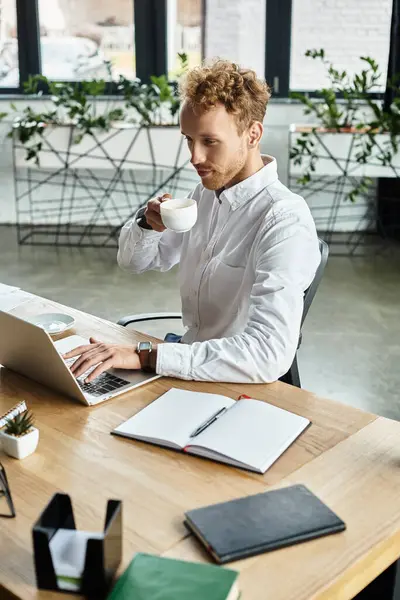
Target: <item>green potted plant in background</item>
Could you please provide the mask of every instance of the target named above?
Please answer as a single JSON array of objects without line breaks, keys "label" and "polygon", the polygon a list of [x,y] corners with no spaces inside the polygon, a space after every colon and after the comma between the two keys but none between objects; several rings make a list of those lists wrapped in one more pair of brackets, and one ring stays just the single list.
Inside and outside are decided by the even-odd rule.
[{"label": "green potted plant in background", "polygon": [[[14,137],[19,147],[16,152],[17,166],[31,166],[53,168],[59,168],[66,160],[70,160],[74,168],[99,167],[105,156],[104,151],[98,149],[88,157],[88,149],[107,141],[108,145],[103,149],[111,157],[120,160],[123,156],[126,145],[119,135],[116,143],[110,143],[113,136],[107,135],[112,129],[138,129],[145,128],[153,130],[168,127],[177,129],[180,103],[176,82],[169,82],[167,75],[152,76],[149,83],[142,83],[140,79],[130,80],[121,75],[116,85],[120,96],[109,98],[102,103],[98,102],[105,94],[108,83],[104,80],[81,81],[78,83],[54,82],[41,75],[31,77],[24,85],[24,92],[32,98],[42,98],[46,106],[45,110],[35,110],[34,105],[28,105],[19,113],[14,103],[11,106],[15,114],[10,135]],[[179,55],[181,65],[180,75],[184,72],[188,65],[187,55],[183,53]],[[133,150],[133,155],[125,158],[146,162],[142,156],[136,157]],[[143,141],[138,139],[135,150],[143,146]],[[148,152],[146,159],[153,161],[152,152]],[[171,147],[165,156],[170,160],[171,154]],[[48,90],[48,97],[43,95],[42,89]],[[132,137],[132,131],[126,138],[127,143]],[[111,69],[108,63],[109,74],[111,79]]]},{"label": "green potted plant in background", "polygon": [[[14,114],[10,136],[13,142],[15,200],[19,243],[36,243],[38,239],[49,245],[115,245],[119,227],[132,215],[146,198],[156,194],[167,183],[172,190],[182,182],[181,172],[189,165],[190,155],[179,127],[179,113],[180,101],[177,82],[168,80],[167,75],[151,77],[149,81],[129,80],[122,76],[115,82],[102,80],[82,81],[78,83],[53,82],[41,76],[32,77],[24,86],[29,104],[22,109],[12,106]],[[186,54],[180,54],[181,74],[187,69]],[[117,96],[104,95],[110,88],[119,91]]]},{"label": "green potted plant in background", "polygon": [[[130,128],[137,131],[131,132],[126,139],[128,143],[132,138],[132,133],[138,137],[127,158],[135,161],[143,168],[153,168],[157,166],[163,168],[177,168],[189,161],[189,154],[180,132],[179,123],[179,117],[180,101],[178,89],[178,81],[170,81],[166,75],[151,76],[149,83],[143,83],[139,80],[130,81],[120,76],[118,84],[118,90],[123,96],[126,115],[125,119],[113,125],[117,128]],[[178,80],[184,74],[188,67],[188,56],[184,53],[178,53],[180,66],[177,76]]]},{"label": "green potted plant in background", "polygon": [[[177,82],[171,82],[165,74],[160,76],[150,76],[150,84],[144,84],[138,79],[132,81],[120,76],[118,84],[118,90],[123,94],[126,110],[133,109],[139,118],[139,122],[143,125],[152,126],[174,126],[178,125],[178,116],[180,105]],[[184,74],[188,67],[188,56],[184,53],[179,53],[178,56],[180,64],[180,68],[177,74],[178,79]]]},{"label": "green potted plant in background", "polygon": [[7,420],[6,424],[0,431],[0,439],[2,443],[3,450],[10,456],[18,459],[22,459],[33,453],[37,447],[39,439],[39,430],[33,426],[34,422],[34,417],[31,412],[27,411],[17,415],[12,418]]},{"label": "green potted plant in background", "polygon": [[324,49],[307,51],[306,56],[314,60],[321,60],[325,66],[329,84],[316,92],[312,99],[306,93],[292,92],[290,96],[304,104],[304,115],[315,117],[315,122],[308,126],[292,126],[292,143],[290,148],[291,174],[296,174],[298,183],[305,186],[310,183],[314,175],[327,175],[338,176],[349,173],[352,179],[350,188],[345,195],[350,201],[355,201],[358,196],[367,192],[372,182],[373,177],[400,175],[399,145],[400,141],[400,90],[398,84],[400,74],[387,83],[395,90],[394,100],[387,111],[370,93],[378,90],[381,75],[378,64],[370,57],[360,57],[365,67],[351,77],[345,70],[339,71],[326,59]]}]

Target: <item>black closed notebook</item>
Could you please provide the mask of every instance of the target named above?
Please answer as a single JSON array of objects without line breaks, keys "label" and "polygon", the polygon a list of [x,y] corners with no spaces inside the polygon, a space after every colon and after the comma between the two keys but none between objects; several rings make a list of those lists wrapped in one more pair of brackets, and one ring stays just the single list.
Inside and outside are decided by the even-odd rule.
[{"label": "black closed notebook", "polygon": [[333,533],[343,531],[346,527],[345,523],[307,488],[303,485],[294,485],[282,489],[274,490],[186,512],[185,524],[202,543],[218,563],[225,563]]}]

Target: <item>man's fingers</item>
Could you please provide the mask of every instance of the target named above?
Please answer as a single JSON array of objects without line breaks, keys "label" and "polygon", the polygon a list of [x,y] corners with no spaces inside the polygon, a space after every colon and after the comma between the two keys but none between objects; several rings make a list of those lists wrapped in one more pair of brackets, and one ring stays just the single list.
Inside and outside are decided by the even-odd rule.
[{"label": "man's fingers", "polygon": [[158,214],[160,213],[160,204],[163,202],[172,198],[171,194],[167,193],[160,196],[159,196],[150,200],[147,205],[147,210],[151,212],[154,212]]},{"label": "man's fingers", "polygon": [[108,360],[111,356],[110,350],[97,354],[96,354],[82,362],[77,369],[72,372],[76,378],[86,372],[89,368],[98,364],[98,363],[102,363]]},{"label": "man's fingers", "polygon": [[87,353],[81,355],[71,366],[70,369],[73,374],[76,374],[76,372],[83,363],[97,355],[98,355],[98,352],[92,353],[94,352],[85,352]]},{"label": "man's fingers", "polygon": [[160,203],[161,205],[160,199],[156,198],[154,198],[148,202],[146,209],[145,214],[150,212],[151,213],[159,214],[160,212]]},{"label": "man's fingers", "polygon": [[113,367],[113,362],[112,358],[109,358],[109,359],[97,366],[90,374],[85,380],[85,383],[89,383],[99,376],[101,374],[109,369]]},{"label": "man's fingers", "polygon": [[160,202],[163,202],[172,198],[172,195],[168,193],[163,194],[161,197],[159,197]]},{"label": "man's fingers", "polygon": [[161,232],[165,230],[165,227],[159,215],[154,213],[149,212],[144,214],[147,222],[152,228],[152,229],[156,231]]},{"label": "man's fingers", "polygon": [[147,209],[144,214],[144,215],[148,224],[152,223],[161,225],[162,223],[161,217],[159,213],[154,212]]},{"label": "man's fingers", "polygon": [[76,377],[78,377],[87,371],[91,367],[96,365],[105,360],[109,358],[109,354],[105,352],[101,353],[95,354],[78,359],[77,364],[72,365],[71,370],[72,374]]},{"label": "man's fingers", "polygon": [[162,221],[160,214],[160,207],[161,203],[171,198],[172,198],[171,194],[167,193],[155,198],[151,199],[148,203],[146,209],[144,213],[145,218],[148,224],[154,231],[161,232],[165,231],[165,227]]},{"label": "man's fingers", "polygon": [[160,224],[157,222],[152,222],[148,221],[148,223],[154,231],[158,232],[162,233],[161,232],[165,231],[166,227],[162,224]]}]

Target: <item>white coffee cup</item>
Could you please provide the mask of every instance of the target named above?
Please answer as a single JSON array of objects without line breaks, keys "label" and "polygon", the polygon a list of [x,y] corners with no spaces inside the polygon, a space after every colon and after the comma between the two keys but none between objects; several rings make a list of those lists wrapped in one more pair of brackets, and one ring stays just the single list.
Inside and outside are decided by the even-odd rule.
[{"label": "white coffee cup", "polygon": [[160,213],[163,224],[169,229],[178,232],[184,232],[188,231],[193,227],[197,220],[197,203],[192,199],[187,198],[183,199],[173,199],[162,202],[160,206]]}]

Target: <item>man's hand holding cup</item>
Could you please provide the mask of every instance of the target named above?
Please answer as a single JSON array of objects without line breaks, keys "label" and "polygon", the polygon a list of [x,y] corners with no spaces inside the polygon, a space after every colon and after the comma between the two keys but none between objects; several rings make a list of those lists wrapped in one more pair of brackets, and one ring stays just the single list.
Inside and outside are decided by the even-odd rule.
[{"label": "man's hand holding cup", "polygon": [[161,218],[160,211],[160,207],[161,203],[172,198],[171,194],[167,193],[161,196],[151,199],[148,203],[144,214],[146,221],[151,227],[154,231],[163,232],[166,228],[163,223]]}]

